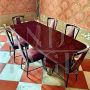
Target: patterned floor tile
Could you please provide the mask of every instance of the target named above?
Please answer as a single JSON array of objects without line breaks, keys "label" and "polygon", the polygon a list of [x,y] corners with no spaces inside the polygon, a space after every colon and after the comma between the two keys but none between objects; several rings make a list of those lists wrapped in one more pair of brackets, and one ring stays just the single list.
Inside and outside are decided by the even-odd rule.
[{"label": "patterned floor tile", "polygon": [[18,83],[19,82],[12,81],[8,81],[0,80],[0,90],[16,90]]},{"label": "patterned floor tile", "polygon": [[90,88],[90,72],[84,71],[84,73],[86,80],[89,90]]},{"label": "patterned floor tile", "polygon": [[5,32],[1,32],[0,35],[6,35],[6,33]]},{"label": "patterned floor tile", "polygon": [[[23,82],[34,83],[41,84],[42,82],[42,76],[43,72],[42,74],[42,68],[39,68],[39,69],[29,72],[29,76],[28,74],[29,78],[27,77],[26,72],[23,72],[22,76],[20,81]],[[32,68],[31,67],[31,69],[32,69]]]},{"label": "patterned floor tile", "polygon": [[19,82],[19,84],[16,90],[41,90],[41,84],[28,83],[23,82]]},{"label": "patterned floor tile", "polygon": [[42,90],[65,90],[65,88],[63,87],[57,86],[47,85],[43,84],[42,86]]},{"label": "patterned floor tile", "polygon": [[0,63],[8,63],[9,59],[10,59],[10,56],[9,52],[5,51],[0,51]]},{"label": "patterned floor tile", "polygon": [[15,54],[15,63],[14,61],[14,55],[12,55],[8,63],[11,64],[17,63],[15,64],[21,65],[22,56],[21,53],[17,52]]},{"label": "patterned floor tile", "polygon": [[0,76],[0,80],[4,80],[15,81],[20,81],[21,76],[23,72],[23,71],[20,67],[20,65],[12,64],[14,65],[10,64],[8,64],[4,67],[3,72],[1,72]]},{"label": "patterned floor tile", "polygon": [[49,76],[45,70],[43,73],[43,84],[51,85],[60,86],[65,86],[64,80],[62,78],[58,77],[59,76],[55,73],[53,73],[50,77],[50,74]]},{"label": "patterned floor tile", "polygon": [[6,42],[0,42],[0,50],[1,48],[5,43]]},{"label": "patterned floor tile", "polygon": [[0,74],[2,72],[6,64],[4,63],[0,63]]},{"label": "patterned floor tile", "polygon": [[0,35],[0,42],[6,42],[7,41],[7,37],[4,35]]},{"label": "patterned floor tile", "polygon": [[88,88],[85,78],[84,73],[81,71],[79,71],[78,78],[77,82],[75,79],[75,74],[71,73],[73,74],[70,74],[68,83],[68,87],[76,88],[83,89],[88,89]]},{"label": "patterned floor tile", "polygon": [[1,49],[1,51],[10,51],[9,45],[10,47],[9,43],[5,43]]},{"label": "patterned floor tile", "polygon": [[83,71],[89,71],[90,73],[90,59],[85,59],[82,64],[82,67]]}]

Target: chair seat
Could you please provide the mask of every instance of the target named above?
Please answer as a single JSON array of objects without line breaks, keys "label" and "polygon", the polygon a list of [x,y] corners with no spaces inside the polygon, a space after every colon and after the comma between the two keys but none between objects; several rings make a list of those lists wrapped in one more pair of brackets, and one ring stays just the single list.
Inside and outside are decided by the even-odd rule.
[{"label": "chair seat", "polygon": [[33,59],[33,61],[38,61],[39,59],[43,59],[44,57],[44,55],[43,55],[35,49],[33,48],[27,50],[28,55],[28,59],[30,63]]},{"label": "chair seat", "polygon": [[[28,47],[29,44],[24,40],[25,39],[20,38],[19,37],[20,43],[23,47]],[[18,42],[15,38],[14,43],[14,48],[16,49],[20,48],[18,46]]]}]

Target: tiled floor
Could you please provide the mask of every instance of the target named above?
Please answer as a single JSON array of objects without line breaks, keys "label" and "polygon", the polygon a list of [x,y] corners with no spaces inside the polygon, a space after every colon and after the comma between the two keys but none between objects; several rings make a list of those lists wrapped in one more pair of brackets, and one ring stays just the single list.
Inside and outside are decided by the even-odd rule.
[{"label": "tiled floor", "polygon": [[[26,77],[26,72],[25,72],[20,68],[21,58],[19,49],[17,52],[17,55],[19,55],[19,57],[16,57],[16,65],[13,61],[13,52],[11,57],[10,58],[9,51],[9,46],[8,41],[4,32],[2,33],[0,33],[0,90],[89,90],[90,88],[90,61],[89,59],[85,59],[81,66],[80,65],[80,69],[78,77],[78,81],[75,81],[75,75],[73,74],[71,74],[69,79],[68,86],[69,87],[65,88],[65,84],[63,79],[57,76],[55,73],[51,76],[47,75],[46,71],[41,68],[38,69],[34,71],[30,72],[29,76],[30,78],[30,79]],[[32,69],[32,68],[40,66],[42,64],[39,62],[35,62],[37,63],[31,64],[30,69]],[[64,75],[63,73],[62,71],[62,75]]]}]

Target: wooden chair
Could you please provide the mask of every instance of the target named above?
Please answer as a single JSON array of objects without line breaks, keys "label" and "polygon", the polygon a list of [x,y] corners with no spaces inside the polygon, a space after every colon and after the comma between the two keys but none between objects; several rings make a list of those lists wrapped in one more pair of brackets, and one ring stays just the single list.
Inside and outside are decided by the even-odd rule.
[{"label": "wooden chair", "polygon": [[[59,21],[54,18],[48,17],[47,20],[47,26],[51,28],[53,28],[53,30],[56,30],[57,24],[58,22]],[[53,71],[53,69],[51,73],[51,70],[54,66],[55,68],[54,64],[55,63],[50,60],[48,59],[50,58],[46,58],[46,66],[50,68],[47,72],[47,74],[51,75]]]},{"label": "wooden chair", "polygon": [[[11,28],[5,28],[6,33],[10,46],[10,55],[11,57],[11,52],[12,52],[11,48],[13,48],[14,54],[14,63],[15,61],[15,52],[18,48],[19,50],[18,44],[16,39],[13,39],[13,35],[11,30],[9,29]],[[24,39],[20,38],[19,37],[20,41],[20,42],[22,46],[23,47],[27,47],[28,49],[28,44]]]},{"label": "wooden chair", "polygon": [[[20,47],[23,58],[22,60],[22,63],[24,58],[25,62],[26,61],[27,68],[26,73],[27,71],[27,77],[29,78],[28,74],[29,72],[37,69],[40,68],[40,67],[33,69],[29,71],[29,64],[37,61],[41,60],[44,68],[47,70],[47,68],[45,66],[44,55],[42,54],[34,48],[27,49],[26,47],[22,47],[22,46],[19,39],[18,40],[18,36],[17,38],[19,47]],[[21,65],[21,69],[22,67],[22,65],[23,63]],[[41,67],[42,67],[42,66],[41,65]]]},{"label": "wooden chair", "polygon": [[77,81],[78,71],[79,67],[83,61],[86,55],[89,50],[90,47],[88,45],[84,50],[78,51],[78,52],[73,54],[72,57],[66,57],[65,60],[66,58],[64,66],[63,64],[58,65],[61,66],[64,70],[66,75],[66,79],[65,84],[67,88],[68,82],[68,81],[70,73],[73,73],[74,71],[76,78]]}]

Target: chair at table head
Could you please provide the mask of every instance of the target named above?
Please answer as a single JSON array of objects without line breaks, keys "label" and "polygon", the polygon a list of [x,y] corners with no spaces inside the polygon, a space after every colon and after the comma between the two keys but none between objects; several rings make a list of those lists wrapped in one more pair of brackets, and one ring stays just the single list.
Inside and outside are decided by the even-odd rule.
[{"label": "chair at table head", "polygon": [[58,21],[53,18],[48,17],[47,20],[47,26],[52,28],[55,29],[56,29],[57,23]]},{"label": "chair at table head", "polygon": [[90,47],[88,45],[84,50],[78,51],[80,52],[75,53],[72,59],[73,61],[74,59],[74,62],[71,68],[70,67],[70,72],[74,71],[79,68],[79,67],[83,61]]},{"label": "chair at table head", "polygon": [[[54,18],[48,17],[47,20],[47,26],[53,29],[54,30],[56,30],[57,24],[58,22],[59,21]],[[47,67],[51,67],[54,68],[52,67],[56,64],[49,59],[50,58],[46,58],[46,65]]]},{"label": "chair at table head", "polygon": [[79,67],[83,61],[86,55],[89,50],[90,47],[88,45],[86,48],[74,54],[73,53],[72,59],[69,60],[69,67],[65,66],[66,69],[64,70],[68,70],[64,72],[66,72],[66,87],[67,87],[69,76],[70,73],[75,72],[77,73],[75,73],[76,75],[76,81],[77,79],[78,71]]},{"label": "chair at table head", "polygon": [[19,24],[23,22],[24,22],[24,16],[15,16],[13,17],[12,18],[13,24],[16,25],[14,24]]},{"label": "chair at table head", "polygon": [[76,39],[77,36],[80,29],[80,28],[74,25],[68,24],[66,24],[65,33],[67,35],[75,39]]}]

